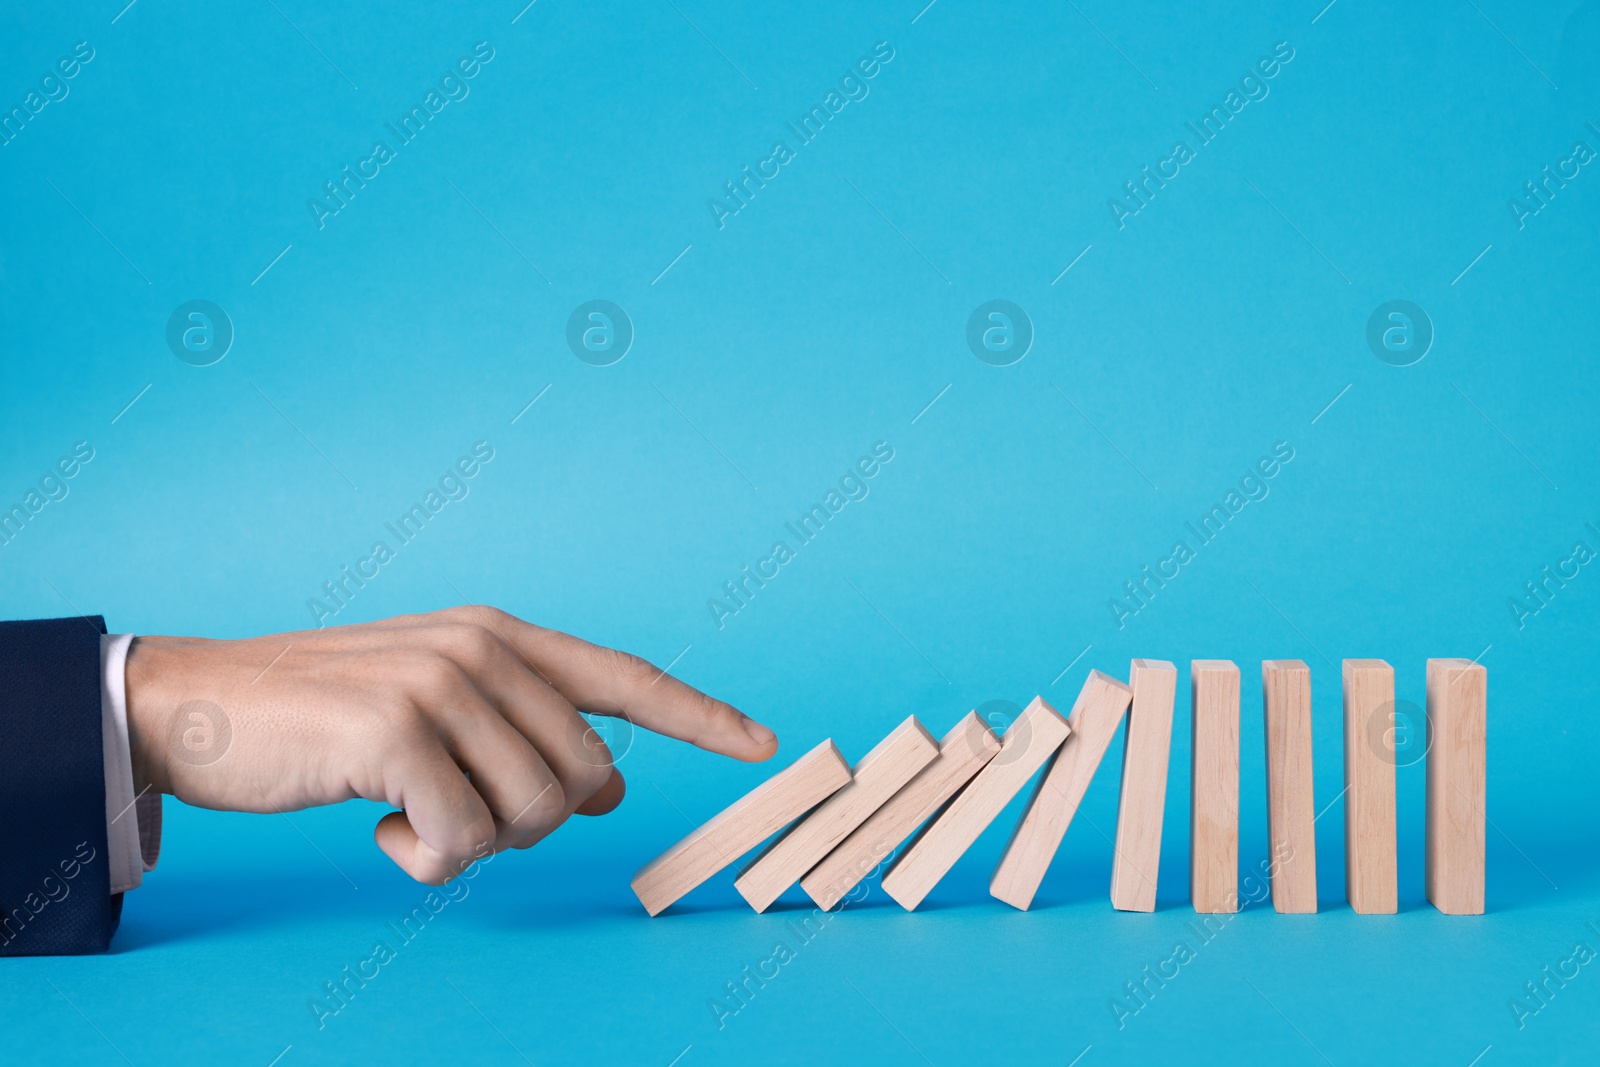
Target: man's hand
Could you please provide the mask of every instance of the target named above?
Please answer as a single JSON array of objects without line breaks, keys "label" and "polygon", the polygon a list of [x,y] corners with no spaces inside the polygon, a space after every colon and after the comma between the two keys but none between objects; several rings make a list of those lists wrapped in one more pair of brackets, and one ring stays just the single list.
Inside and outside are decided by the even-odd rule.
[{"label": "man's hand", "polygon": [[490,850],[531,847],[573,814],[602,815],[620,803],[625,789],[610,752],[578,711],[625,717],[636,725],[744,761],[766,760],[778,750],[774,732],[631,655],[529,624],[491,607],[465,607],[365,624],[231,641],[168,637],[137,637],[129,653],[126,675],[129,730],[137,789],[154,788],[194,805],[225,810],[280,812],[364,797],[402,809],[381,818],[374,833],[379,847],[414,879],[438,885]]}]

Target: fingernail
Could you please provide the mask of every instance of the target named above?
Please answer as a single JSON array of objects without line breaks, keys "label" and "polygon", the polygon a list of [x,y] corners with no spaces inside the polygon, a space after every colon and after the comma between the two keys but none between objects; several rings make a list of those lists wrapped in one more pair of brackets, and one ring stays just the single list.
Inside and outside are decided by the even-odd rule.
[{"label": "fingernail", "polygon": [[776,735],[772,730],[747,716],[741,715],[742,724],[747,734],[759,744],[764,746],[774,744],[776,740]]}]

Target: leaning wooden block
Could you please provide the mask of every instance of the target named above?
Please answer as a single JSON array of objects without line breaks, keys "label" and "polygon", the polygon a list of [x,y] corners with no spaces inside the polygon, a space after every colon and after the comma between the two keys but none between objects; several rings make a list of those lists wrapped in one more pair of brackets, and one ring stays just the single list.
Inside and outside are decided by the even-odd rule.
[{"label": "leaning wooden block", "polygon": [[1426,782],[1426,846],[1425,877],[1427,898],[1443,914],[1482,915],[1485,909],[1486,737],[1486,668],[1466,659],[1431,659],[1427,661],[1426,704],[1428,743]]},{"label": "leaning wooden block", "polygon": [[931,817],[1001,749],[999,740],[976,712],[970,712],[939,743],[938,756],[802,878],[800,884],[820,908],[831,909],[921,825]]},{"label": "leaning wooden block", "polygon": [[1023,911],[1028,909],[1133,696],[1127,685],[1096,670],[1091,671],[1078,696],[1068,721],[1071,731],[1042,776],[992,876],[990,886],[991,895]]},{"label": "leaning wooden block", "polygon": [[1240,675],[1236,664],[1225,660],[1194,660],[1191,665],[1192,693],[1192,718],[1191,895],[1194,909],[1202,913],[1227,913],[1237,911],[1238,863]]},{"label": "leaning wooden block", "polygon": [[1111,885],[1111,901],[1115,910],[1153,912],[1155,907],[1177,671],[1172,662],[1136,659],[1131,663],[1129,684],[1133,695],[1125,739]]},{"label": "leaning wooden block", "polygon": [[914,910],[1015,795],[1060,746],[1071,731],[1067,721],[1040,697],[1036,697],[1006,731],[999,751],[941,813],[920,834],[888,870],[881,881],[884,891],[908,910]]},{"label": "leaning wooden block", "polygon": [[1297,660],[1263,661],[1262,671],[1267,769],[1271,886],[1274,909],[1280,913],[1316,913],[1317,903],[1310,670],[1304,662]]},{"label": "leaning wooden block", "polygon": [[807,812],[851,780],[850,768],[831,740],[827,739],[639,870],[630,884],[649,914],[654,916],[790,822]]},{"label": "leaning wooden block", "polygon": [[1394,676],[1392,667],[1380,659],[1348,659],[1343,661],[1346,846],[1346,890],[1353,911],[1364,914],[1397,914],[1396,780],[1394,740]]},{"label": "leaning wooden block", "polygon": [[867,754],[853,769],[852,780],[781,836],[741,872],[734,885],[757,912],[762,912],[939,754],[938,746],[914,715],[908,718]]}]

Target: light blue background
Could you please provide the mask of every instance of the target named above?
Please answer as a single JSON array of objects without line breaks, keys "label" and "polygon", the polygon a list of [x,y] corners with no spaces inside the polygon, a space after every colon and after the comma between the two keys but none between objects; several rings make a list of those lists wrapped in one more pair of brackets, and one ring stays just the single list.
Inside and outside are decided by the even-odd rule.
[{"label": "light blue background", "polygon": [[[1592,162],[1520,229],[1507,201],[1581,141],[1600,148],[1600,9],[1506,3],[1189,5],[874,3],[777,8],[681,1],[391,5],[112,3],[7,6],[0,41],[0,104],[9,111],[80,40],[96,57],[0,154],[0,502],[9,508],[79,439],[95,459],[0,555],[0,601],[8,618],[103,613],[114,631],[242,636],[308,626],[307,602],[480,439],[496,458],[336,619],[345,623],[478,600],[652,658],[776,727],[784,763],[829,735],[853,759],[910,713],[941,734],[968,708],[1071,698],[1091,666],[1122,676],[1137,655],[1181,664],[1158,912],[1121,915],[1106,900],[1121,748],[1115,744],[1029,914],[989,899],[986,876],[1021,805],[1014,804],[915,915],[871,888],[719,1029],[707,1004],[810,909],[751,914],[723,875],[653,921],[627,889],[634,868],[699,822],[772,772],[641,735],[622,760],[631,794],[618,812],[496,861],[322,1031],[306,1003],[424,896],[371,845],[372,805],[267,817],[203,812],[169,801],[162,866],[133,894],[111,956],[4,961],[0,986],[7,1063],[485,1063],[1200,1062],[1593,1062],[1600,979],[1587,967],[1519,1030],[1507,1001],[1598,932],[1593,650],[1600,581],[1585,568],[1520,628],[1508,602],[1580,540],[1600,548],[1594,351],[1600,176]],[[1426,657],[1481,655],[1490,672],[1488,915],[1441,917],[1422,899],[1422,765],[1399,772],[1401,914],[1355,917],[1343,901],[1342,802],[1318,822],[1320,916],[1247,909],[1120,1030],[1108,1003],[1187,933],[1188,660],[1232,657],[1244,673],[1241,865],[1266,858],[1259,660],[1300,657],[1313,667],[1318,808],[1342,788],[1337,660],[1381,656],[1395,665],[1399,698],[1421,703]],[[896,458],[722,630],[706,604],[880,439]],[[481,40],[496,50],[469,89],[319,231],[307,204]],[[706,204],[882,40],[896,50],[869,88],[719,231]],[[1106,604],[1281,440],[1296,458],[1120,631]],[[1295,57],[1123,230],[1105,205],[1283,40]],[[967,315],[994,297],[1026,308],[1037,334],[1026,359],[997,369],[967,350]],[[237,336],[225,360],[196,369],[167,350],[167,315],[191,298],[225,307]],[[597,369],[566,348],[568,313],[595,297],[622,305],[637,331],[626,359]],[[1437,333],[1421,363],[1393,368],[1366,347],[1367,316],[1391,298],[1421,304]]]}]

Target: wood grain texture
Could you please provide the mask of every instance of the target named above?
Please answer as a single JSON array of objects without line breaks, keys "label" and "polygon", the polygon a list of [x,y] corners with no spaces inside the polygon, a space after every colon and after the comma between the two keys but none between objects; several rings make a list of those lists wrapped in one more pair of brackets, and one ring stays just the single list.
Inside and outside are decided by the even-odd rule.
[{"label": "wood grain texture", "polygon": [[1266,748],[1271,891],[1275,911],[1286,914],[1314,913],[1318,910],[1316,873],[1311,684],[1310,670],[1302,660],[1263,661],[1262,666],[1264,732]]},{"label": "wood grain texture", "polygon": [[1111,903],[1116,910],[1153,912],[1155,907],[1177,672],[1172,662],[1136,658],[1131,664],[1129,682],[1132,698],[1124,747],[1111,886]]},{"label": "wood grain texture", "polygon": [[634,876],[630,885],[650,915],[654,916],[795,819],[806,813],[851,780],[850,768],[830,739],[824,741],[640,869]]},{"label": "wood grain texture", "polygon": [[1067,722],[1041,697],[1036,697],[1006,731],[999,751],[935,819],[929,823],[881,879],[884,891],[908,910],[915,909],[1016,794],[1061,745],[1071,731]]},{"label": "wood grain texture", "polygon": [[1130,688],[1119,680],[1092,669],[1080,692],[1068,720],[1071,730],[1041,777],[992,875],[990,885],[991,895],[1023,911],[1028,909],[1098,767],[1133,697]]},{"label": "wood grain texture", "polygon": [[1229,913],[1238,910],[1238,876],[1240,677],[1236,664],[1225,660],[1194,660],[1191,665],[1192,697],[1191,899],[1197,913]]},{"label": "wood grain texture", "polygon": [[1486,733],[1487,669],[1473,661],[1462,659],[1428,659],[1426,682],[1426,711],[1428,723],[1428,745],[1426,771],[1426,823],[1425,878],[1427,899],[1443,914],[1482,915],[1485,909]]},{"label": "wood grain texture", "polygon": [[855,765],[850,781],[774,841],[744,869],[736,879],[735,887],[758,913],[763,911],[940,754],[938,745],[914,716],[907,718]]},{"label": "wood grain texture", "polygon": [[1362,914],[1394,914],[1398,911],[1394,730],[1394,674],[1391,665],[1376,659],[1344,659],[1343,680],[1346,840],[1346,891],[1352,910]]},{"label": "wood grain texture", "polygon": [[917,829],[940,810],[1000,749],[1000,741],[976,712],[969,712],[940,742],[937,756],[800,880],[802,888],[822,909],[831,909]]}]

